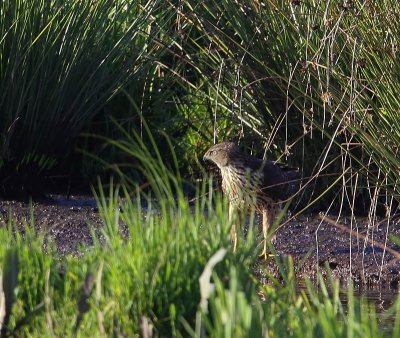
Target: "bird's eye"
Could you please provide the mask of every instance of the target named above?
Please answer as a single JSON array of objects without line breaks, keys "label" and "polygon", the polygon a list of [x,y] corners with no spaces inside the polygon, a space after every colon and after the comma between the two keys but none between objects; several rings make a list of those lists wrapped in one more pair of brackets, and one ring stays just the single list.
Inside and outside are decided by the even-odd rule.
[{"label": "bird's eye", "polygon": [[217,153],[217,151],[213,150],[212,152],[211,150],[211,155],[216,155]]}]

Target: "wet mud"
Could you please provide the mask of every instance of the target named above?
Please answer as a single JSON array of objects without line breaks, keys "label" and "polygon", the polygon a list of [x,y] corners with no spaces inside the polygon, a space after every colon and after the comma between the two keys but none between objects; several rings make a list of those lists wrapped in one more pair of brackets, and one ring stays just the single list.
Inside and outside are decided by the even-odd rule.
[{"label": "wet mud", "polygon": [[[317,282],[319,272],[325,280],[330,273],[334,279],[338,279],[343,283],[347,283],[351,280],[356,285],[370,287],[381,286],[396,290],[398,289],[400,280],[400,260],[394,255],[393,251],[400,253],[400,246],[396,245],[392,239],[396,236],[400,239],[400,224],[399,220],[389,222],[377,219],[372,221],[367,218],[357,218],[351,222],[349,218],[342,217],[338,219],[334,216],[327,217],[339,225],[339,227],[324,220],[322,216],[317,214],[300,217],[283,225],[278,229],[274,245],[279,257],[291,256],[294,264],[295,273],[299,280],[307,277]],[[265,262],[259,261],[260,272],[266,267],[276,277],[280,276],[274,259],[270,259]]]},{"label": "wet mud", "polygon": [[44,232],[45,236],[50,238],[55,242],[58,251],[61,255],[72,254],[79,255],[87,248],[93,245],[93,239],[91,233],[91,229],[100,235],[100,230],[103,225],[98,212],[94,198],[79,197],[67,199],[59,197],[55,197],[39,203],[35,202],[31,204],[23,202],[13,201],[0,201],[0,227],[10,226],[17,227],[19,231],[24,232],[26,226],[30,227],[34,226],[35,233]]},{"label": "wet mud", "polygon": [[[279,257],[284,258],[289,256],[293,258],[296,277],[300,279],[308,277],[317,282],[318,272],[326,277],[329,269],[334,277],[345,283],[351,280],[357,285],[374,286],[381,285],[395,290],[399,288],[400,278],[400,262],[393,254],[370,242],[382,244],[400,253],[400,247],[391,240],[391,236],[400,236],[400,220],[388,222],[377,220],[373,223],[366,218],[358,218],[351,224],[347,218],[340,218],[338,223],[348,229],[352,228],[353,232],[344,231],[325,221],[321,221],[318,215],[303,216],[286,223],[278,229],[274,245]],[[53,239],[61,255],[72,253],[78,255],[93,244],[91,229],[100,235],[102,224],[94,198],[78,197],[67,199],[59,197],[54,197],[47,201],[33,204],[33,213],[28,203],[12,201],[0,201],[0,227],[8,226],[10,219],[14,220],[18,228],[22,231],[25,224],[34,224],[36,232],[43,231]],[[266,261],[260,259],[257,265],[257,269],[262,277],[266,269],[276,277],[280,276],[275,259],[271,258]]]}]

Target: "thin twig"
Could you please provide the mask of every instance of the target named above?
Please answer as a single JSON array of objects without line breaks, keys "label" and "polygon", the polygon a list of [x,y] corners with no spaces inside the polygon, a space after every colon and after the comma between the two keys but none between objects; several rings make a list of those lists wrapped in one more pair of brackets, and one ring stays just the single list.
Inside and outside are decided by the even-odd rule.
[{"label": "thin twig", "polygon": [[354,231],[336,222],[331,218],[325,215],[320,214],[319,217],[321,219],[329,224],[334,226],[342,231],[346,232],[358,238],[360,238],[364,240],[372,245],[381,248],[396,257],[387,263],[391,264],[398,260],[400,260],[400,252],[397,251],[389,247],[382,243],[375,240],[371,239],[366,235],[360,234],[362,233],[357,233]]}]

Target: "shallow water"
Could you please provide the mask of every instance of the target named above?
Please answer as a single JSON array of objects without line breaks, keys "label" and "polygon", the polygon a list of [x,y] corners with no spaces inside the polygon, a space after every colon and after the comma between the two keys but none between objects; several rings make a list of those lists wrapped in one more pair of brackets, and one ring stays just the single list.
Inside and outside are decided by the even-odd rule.
[{"label": "shallow water", "polygon": [[[387,287],[377,287],[379,286],[370,287],[354,286],[353,294],[355,298],[362,298],[370,303],[375,305],[378,313],[384,312],[388,310],[395,302],[399,296],[400,290]],[[348,300],[348,291],[345,286],[340,288],[339,295],[342,304],[346,307]],[[307,294],[307,288],[305,284],[301,282],[297,284],[297,290],[304,290]]]},{"label": "shallow water", "polygon": [[54,200],[54,203],[60,206],[64,206],[73,208],[86,207],[96,208],[97,210],[97,205],[96,200],[94,197],[90,196],[73,196],[67,197],[63,195],[51,195],[52,200]]},{"label": "shallow water", "polygon": [[[392,288],[388,286],[376,285],[378,286],[369,286],[365,287],[356,285],[354,288],[354,296],[358,298],[362,297],[370,303],[372,303],[376,305],[377,312],[384,312],[389,309],[391,305],[393,305],[400,292],[399,288]],[[72,209],[87,208],[97,209],[96,199],[92,196],[72,196],[68,197],[60,195],[52,195],[51,197],[56,205],[67,207]],[[347,302],[348,298],[347,288],[345,285],[341,288],[340,297],[344,306]],[[298,286],[298,290],[306,290],[305,284],[299,281]],[[336,255],[341,251],[336,248]],[[295,226],[296,229],[299,226]],[[313,217],[310,218],[312,221]]]},{"label": "shallow water", "polygon": [[[275,246],[281,256],[291,255],[294,259],[296,275],[299,281],[306,276],[314,280],[318,280],[316,271],[328,263],[333,272],[334,277],[342,280],[348,278],[349,244],[348,235],[339,232],[329,225],[324,225],[320,228],[321,236],[319,244],[320,260],[315,254],[315,230],[319,222],[316,217],[311,216],[306,219],[298,219],[282,227],[278,232]],[[101,229],[103,225],[99,215],[95,198],[91,196],[74,196],[68,197],[54,194],[51,201],[35,204],[35,218],[38,228],[46,229],[54,237],[61,255],[80,250],[82,243],[89,247],[93,244],[90,230],[87,224],[93,226],[97,229]],[[385,331],[390,332],[394,321],[394,313],[388,310],[395,302],[399,294],[399,288],[390,288],[389,285],[399,285],[400,273],[400,261],[398,267],[396,264],[390,265],[390,269],[383,269],[383,283],[372,286],[355,286],[354,293],[355,298],[362,297],[375,306],[378,316],[380,327]],[[6,217],[12,208],[14,217],[20,218],[22,223],[30,214],[30,207],[29,203],[3,202],[0,206],[0,215]],[[346,312],[348,299],[347,285],[344,283],[339,296]],[[269,260],[265,267],[270,271],[275,271],[275,277],[280,274],[273,260]],[[365,258],[370,263],[375,256],[368,246],[365,250]],[[366,270],[370,275],[379,273],[379,267]],[[303,263],[303,256],[311,253],[308,264]],[[298,289],[307,291],[305,285],[299,282]],[[391,233],[399,232],[399,226],[391,228]],[[361,274],[363,265],[359,264]],[[392,283],[390,278],[394,279],[397,283]],[[378,228],[376,235],[381,235]],[[390,261],[389,256],[385,262]],[[379,253],[376,249],[375,254]]]},{"label": "shallow water", "polygon": [[[399,289],[392,289],[387,287],[362,288],[360,287],[354,290],[354,295],[357,297],[361,297],[365,299],[370,303],[375,304],[378,312],[385,311],[389,309],[395,302],[399,294]],[[347,297],[348,297],[347,293],[343,292],[340,296],[343,301],[347,301]]]}]

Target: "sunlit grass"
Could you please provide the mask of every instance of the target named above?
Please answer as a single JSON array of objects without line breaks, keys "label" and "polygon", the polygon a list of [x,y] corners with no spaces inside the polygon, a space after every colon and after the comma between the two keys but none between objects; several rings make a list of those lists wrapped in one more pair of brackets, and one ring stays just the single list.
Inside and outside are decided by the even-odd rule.
[{"label": "sunlit grass", "polygon": [[[289,336],[302,337],[367,337],[396,336],[399,330],[400,300],[386,314],[379,317],[372,306],[353,297],[353,291],[349,287],[347,305],[343,305],[339,297],[340,288],[337,281],[329,280],[327,285],[321,278],[318,289],[309,282],[304,290],[297,289],[292,260],[275,257],[282,278],[280,282],[271,276],[266,279],[267,285],[261,285],[255,274],[254,267],[258,257],[257,239],[251,230],[245,236],[241,235],[236,254],[231,249],[227,201],[213,191],[213,185],[205,181],[195,189],[195,198],[190,200],[185,196],[180,176],[174,175],[174,170],[166,167],[156,149],[146,148],[135,134],[124,143],[134,159],[141,159],[139,167],[148,183],[146,188],[133,182],[118,186],[111,182],[106,190],[99,183],[95,193],[104,227],[95,238],[94,245],[79,256],[60,257],[47,238],[44,248],[44,234],[35,235],[33,222],[28,222],[23,235],[14,229],[12,220],[0,233],[0,239],[3,244],[0,248],[2,284],[6,301],[5,333],[21,336],[116,336],[235,337]],[[124,149],[124,144],[115,141],[114,145]],[[381,330],[378,318],[385,325],[385,331]],[[250,229],[256,228],[250,220]]]},{"label": "sunlit grass", "polygon": [[[60,258],[52,245],[43,246],[44,235],[35,235],[30,222],[23,237],[16,232],[12,222],[0,230],[2,290],[0,294],[0,322],[7,324],[2,333],[18,336],[130,336],[259,337],[361,337],[400,336],[400,300],[385,315],[378,317],[373,306],[354,298],[350,287],[346,306],[340,301],[338,283],[331,281],[329,291],[321,280],[319,290],[309,284],[306,291],[297,291],[291,261],[282,262],[283,286],[270,278],[268,285],[262,287],[252,271],[258,253],[257,240],[251,230],[246,239],[242,235],[236,255],[231,252],[226,200],[214,192],[207,180],[194,187],[194,196],[187,198],[179,168],[181,163],[174,155],[172,141],[161,133],[156,141],[149,135],[144,136],[120,130],[125,139],[116,140],[100,137],[128,156],[129,162],[110,165],[120,176],[122,185],[102,181],[95,189],[104,229],[92,248],[79,257]],[[374,215],[378,202],[386,206],[388,219],[399,195],[399,152],[400,135],[398,119],[399,67],[398,61],[399,15],[397,1],[381,0],[373,8],[363,1],[352,1],[350,7],[333,2],[301,1],[243,1],[185,2],[178,8],[171,2],[167,16],[177,14],[176,30],[180,37],[165,44],[176,60],[183,61],[193,74],[189,77],[171,62],[155,60],[161,68],[179,75],[187,94],[176,97],[182,117],[195,132],[185,134],[186,140],[206,147],[215,139],[244,138],[246,144],[268,148],[268,155],[290,160],[299,165],[307,177],[322,179],[315,192],[308,192],[308,198],[317,200],[332,182],[339,186],[331,197],[353,209],[358,196],[367,196],[371,202],[370,215]],[[4,1],[0,11],[4,18],[0,33],[2,87],[0,165],[11,159],[21,163],[36,162],[41,167],[49,167],[70,147],[82,126],[132,74],[138,72],[144,62],[156,57],[161,44],[149,45],[148,34],[165,16],[139,8],[133,13],[119,3],[113,7],[107,2],[84,3],[71,1],[60,7],[51,7],[57,2],[16,2]],[[211,257],[221,249],[227,250],[213,270],[209,287],[216,286],[207,299],[201,299],[199,279]],[[161,139],[172,162],[166,164],[157,144]],[[126,170],[130,167],[140,172],[140,185]],[[384,332],[378,325],[386,315],[390,328]]]},{"label": "sunlit grass", "polygon": [[[60,258],[52,246],[43,247],[43,236],[34,234],[28,224],[22,237],[11,227],[2,229],[0,255],[3,277],[2,284],[6,299],[7,327],[4,332],[20,336],[61,336],[77,334],[82,337],[120,335],[128,336],[152,334],[156,337],[174,336],[179,337],[259,337],[263,336],[328,337],[368,337],[397,336],[400,311],[399,300],[388,313],[390,327],[382,332],[373,306],[354,298],[350,287],[346,307],[340,302],[338,282],[331,281],[329,291],[321,279],[319,290],[309,283],[305,292],[297,289],[291,260],[282,261],[283,284],[272,279],[263,287],[252,273],[256,259],[255,238],[241,239],[236,255],[231,252],[226,202],[217,196],[205,196],[207,186],[198,192],[199,197],[192,206],[187,201],[179,201],[175,208],[158,208],[163,202],[154,195],[155,204],[140,193],[131,198],[125,188],[111,185],[108,193],[99,188],[98,199],[99,211],[104,223],[103,232],[93,246],[78,258],[71,256]],[[224,248],[214,267],[206,267],[211,257]],[[208,271],[209,275],[198,281],[204,271]],[[205,286],[211,292],[201,293]]]}]

